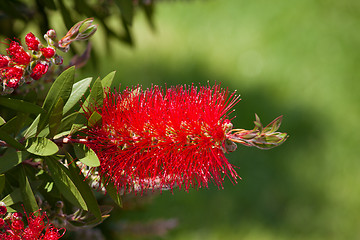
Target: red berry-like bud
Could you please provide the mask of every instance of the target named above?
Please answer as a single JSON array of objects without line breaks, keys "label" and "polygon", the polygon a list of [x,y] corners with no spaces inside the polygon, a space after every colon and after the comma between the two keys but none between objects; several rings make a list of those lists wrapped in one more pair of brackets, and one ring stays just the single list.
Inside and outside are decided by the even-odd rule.
[{"label": "red berry-like bud", "polygon": [[23,221],[19,220],[14,220],[11,225],[11,228],[14,230],[20,230],[24,228],[24,224]]},{"label": "red berry-like bud", "polygon": [[23,216],[21,213],[17,212],[16,212],[12,214],[11,218],[14,220],[21,220]]},{"label": "red berry-like bud", "polygon": [[18,81],[20,80],[23,75],[24,71],[22,68],[18,67],[14,66],[16,67],[9,67],[5,68],[1,71],[0,72],[0,78],[2,78],[8,80],[8,81],[14,79]]},{"label": "red berry-like bud", "polygon": [[14,89],[18,87],[19,86],[19,82],[21,82],[17,79],[11,79],[7,82],[7,86]]},{"label": "red berry-like bud", "polygon": [[0,68],[8,67],[10,59],[8,58],[10,57],[4,56],[0,54]]},{"label": "red berry-like bud", "polygon": [[55,54],[55,50],[53,48],[49,47],[45,48],[41,48],[41,51],[42,53],[45,58],[52,58]]},{"label": "red berry-like bud", "polygon": [[2,216],[6,214],[7,213],[7,209],[6,206],[0,206],[0,216]]},{"label": "red berry-like bud", "polygon": [[35,80],[39,80],[48,70],[48,64],[47,62],[43,63],[45,62],[40,62],[38,63],[37,63],[35,67],[33,69],[31,74],[29,75]]},{"label": "red berry-like bud", "polygon": [[14,41],[13,40],[10,44],[8,49],[7,50],[8,54],[11,56],[11,60],[18,64],[23,65],[27,65],[30,63],[31,59],[30,55],[28,54],[18,42]]},{"label": "red berry-like bud", "polygon": [[39,49],[40,42],[37,37],[36,38],[34,34],[30,32],[30,33],[27,34],[25,38],[25,41],[27,45],[29,50],[33,50],[38,51]]}]

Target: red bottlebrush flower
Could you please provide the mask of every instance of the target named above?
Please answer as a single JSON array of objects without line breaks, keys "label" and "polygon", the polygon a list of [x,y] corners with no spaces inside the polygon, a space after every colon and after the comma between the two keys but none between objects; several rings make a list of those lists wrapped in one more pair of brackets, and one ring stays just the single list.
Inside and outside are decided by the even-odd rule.
[{"label": "red bottlebrush flower", "polygon": [[7,50],[8,54],[11,56],[11,60],[16,63],[22,65],[27,65],[30,63],[31,59],[30,55],[27,53],[19,43],[15,41],[11,41],[9,48]]},{"label": "red bottlebrush flower", "polygon": [[32,73],[30,75],[34,80],[38,80],[48,71],[48,67],[49,67],[47,62],[45,62],[41,61],[43,62],[38,62],[32,70]]},{"label": "red bottlebrush flower", "polygon": [[55,54],[55,50],[53,48],[49,47],[45,48],[42,48],[40,49],[42,53],[45,58],[52,58]]},{"label": "red bottlebrush flower", "polygon": [[0,68],[8,67],[10,61],[9,57],[5,56],[4,56],[0,54]]},{"label": "red bottlebrush flower", "polygon": [[[103,101],[103,106],[95,109],[102,117],[102,124],[95,124],[84,131],[90,137],[86,145],[94,150],[100,159],[99,174],[104,182],[112,181],[119,191],[144,190],[156,187],[172,189],[176,186],[183,187],[187,192],[191,187],[196,188],[207,187],[209,182],[213,181],[218,187],[222,186],[225,175],[236,181],[238,175],[225,157],[224,150],[225,135],[231,125],[228,116],[229,110],[239,101],[239,97],[216,85],[212,87],[193,87],[179,86],[166,89],[156,86],[146,90],[138,89],[132,90],[126,89],[121,93],[109,93]],[[90,121],[90,111],[87,114]]]},{"label": "red bottlebrush flower", "polygon": [[[28,226],[24,228],[24,222],[18,217],[23,215],[12,215],[11,221],[5,221],[0,218],[0,228],[1,226],[1,220],[3,221],[3,225],[6,230],[4,233],[0,232],[0,239],[8,239],[15,240],[13,239],[30,240],[36,240],[40,239],[57,240],[61,238],[65,233],[65,229],[61,228],[59,229],[48,223],[46,224],[44,220],[47,216],[45,212],[38,216],[35,216],[35,213],[31,213],[29,217],[27,217]],[[64,231],[60,234],[61,229]]]},{"label": "red bottlebrush flower", "polygon": [[29,50],[33,50],[38,51],[39,49],[40,42],[38,38],[37,37],[36,38],[34,34],[30,32],[30,33],[27,34],[25,38],[25,41]]}]

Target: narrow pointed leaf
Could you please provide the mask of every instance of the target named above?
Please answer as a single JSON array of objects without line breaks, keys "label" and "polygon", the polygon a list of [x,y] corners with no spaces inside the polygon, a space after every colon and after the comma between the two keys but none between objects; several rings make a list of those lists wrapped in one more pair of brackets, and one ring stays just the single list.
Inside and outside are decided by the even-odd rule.
[{"label": "narrow pointed leaf", "polygon": [[88,121],[88,126],[92,127],[96,125],[97,125],[98,122],[100,122],[102,118],[101,114],[100,114],[96,111],[94,111],[91,115]]},{"label": "narrow pointed leaf", "polygon": [[88,112],[92,112],[96,105],[97,106],[102,106],[102,104],[104,96],[104,91],[100,78],[97,78],[92,87],[90,91],[90,94],[85,101],[83,105],[83,108],[79,111],[82,112],[84,107]]},{"label": "narrow pointed leaf", "polygon": [[6,123],[6,122],[0,115],[0,126]]},{"label": "narrow pointed leaf", "polygon": [[69,171],[71,175],[70,175],[73,181],[76,185],[83,198],[85,201],[89,211],[95,216],[98,221],[101,221],[101,212],[99,206],[95,197],[89,185],[86,181],[80,170],[75,163],[71,156],[68,153],[66,154],[67,158],[71,163],[69,166]]},{"label": "narrow pointed leaf", "polygon": [[38,133],[45,128],[45,127],[48,123],[48,120],[52,110],[57,103],[60,97],[61,98],[63,99],[64,103],[66,103],[70,96],[74,82],[75,67],[70,67],[62,73],[61,74],[54,82],[51,87],[47,95],[43,104],[43,109],[47,112],[41,114],[36,133],[37,132]]},{"label": "narrow pointed leaf", "polygon": [[268,132],[272,133],[277,131],[279,128],[281,124],[282,120],[282,116],[279,116],[270,123],[264,128],[264,132]]},{"label": "narrow pointed leaf", "polygon": [[132,1],[128,0],[115,0],[115,2],[120,10],[122,18],[123,18],[126,23],[127,24],[131,26],[133,21],[134,11],[134,5]]},{"label": "narrow pointed leaf", "polygon": [[87,90],[90,86],[92,79],[93,78],[89,77],[75,83],[73,86],[71,94],[63,109],[63,115],[65,114],[78,103],[79,103],[79,101],[83,96]]},{"label": "narrow pointed leaf", "polygon": [[58,152],[59,148],[58,147],[55,143],[48,139],[44,137],[32,137],[34,138],[29,138],[26,143],[26,150],[31,153],[40,156],[50,156]]},{"label": "narrow pointed leaf", "polygon": [[45,158],[45,163],[46,163],[51,174],[52,179],[54,180],[55,184],[65,198],[74,205],[83,209],[87,211],[89,209],[88,208],[85,201],[77,187],[76,183],[71,179],[69,170],[57,160],[53,158]]},{"label": "narrow pointed leaf", "polygon": [[9,148],[5,153],[0,160],[0,173],[3,173],[11,169],[23,161],[26,160],[29,155],[27,152],[23,151],[16,151],[15,149],[11,148]]},{"label": "narrow pointed leaf", "polygon": [[[108,92],[112,84],[113,80],[115,76],[116,71],[114,71],[110,73],[101,80],[101,81],[104,91]],[[105,95],[104,96],[105,98]]]},{"label": "narrow pointed leaf", "polygon": [[34,137],[35,136],[37,131],[37,127],[39,123],[40,117],[40,115],[38,115],[33,122],[28,128],[24,134],[25,139],[27,139],[31,137]]},{"label": "narrow pointed leaf", "polygon": [[20,188],[16,188],[15,190],[3,198],[0,202],[3,202],[7,207],[12,205],[18,202],[22,201],[22,196]]},{"label": "narrow pointed leaf", "polygon": [[34,212],[38,210],[38,206],[34,195],[27,176],[26,175],[25,170],[22,166],[21,168],[20,175],[20,188],[25,209],[28,212]]},{"label": "narrow pointed leaf", "polygon": [[106,188],[105,186],[107,192],[109,195],[118,206],[121,207],[123,206],[122,203],[121,197],[118,192],[113,183],[109,181],[108,183],[107,181]]},{"label": "narrow pointed leaf", "polygon": [[25,150],[25,147],[14,138],[11,136],[6,132],[1,129],[0,130],[0,140],[3,140],[4,141],[11,146],[19,150]]},{"label": "narrow pointed leaf", "polygon": [[83,144],[74,144],[74,149],[76,156],[81,162],[90,167],[96,167],[100,166],[100,162],[95,152],[91,149],[87,147]]},{"label": "narrow pointed leaf", "polygon": [[38,114],[44,112],[44,110],[39,106],[29,102],[24,101],[24,100],[1,97],[0,98],[0,105],[2,105],[8,108],[10,108],[16,111],[27,113],[31,113]]},{"label": "narrow pointed leaf", "polygon": [[64,102],[62,98],[60,97],[55,105],[52,110],[49,117],[49,138],[54,138],[52,137],[56,134],[61,122],[64,104]]}]

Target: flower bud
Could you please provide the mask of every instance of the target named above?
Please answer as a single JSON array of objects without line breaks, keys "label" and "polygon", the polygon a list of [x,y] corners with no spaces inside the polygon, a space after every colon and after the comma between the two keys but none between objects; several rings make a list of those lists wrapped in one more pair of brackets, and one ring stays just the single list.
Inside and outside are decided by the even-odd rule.
[{"label": "flower bud", "polygon": [[0,54],[0,68],[8,67],[10,60],[11,59],[7,56],[4,56]]},{"label": "flower bud", "polygon": [[47,58],[51,58],[55,55],[55,51],[54,49],[50,47],[45,47],[47,48],[41,48],[41,51],[44,57]]},{"label": "flower bud", "polygon": [[57,65],[62,65],[63,63],[63,57],[59,56],[60,55],[55,55],[54,59],[53,60],[54,64]]},{"label": "flower bud", "polygon": [[47,31],[46,36],[51,39],[54,40],[56,39],[56,33],[54,29],[51,29]]},{"label": "flower bud", "polygon": [[27,34],[25,38],[26,45],[27,45],[29,50],[31,50],[38,51],[39,49],[40,42],[38,38],[37,37],[36,38],[34,34],[30,32],[30,33]]},{"label": "flower bud", "polygon": [[23,221],[19,220],[14,220],[11,225],[11,228],[14,230],[18,230],[18,231],[24,228],[24,224]]},{"label": "flower bud", "polygon": [[0,216],[2,216],[6,214],[7,213],[7,209],[6,206],[0,206]]},{"label": "flower bud", "polygon": [[47,62],[43,61],[39,62],[38,62],[32,70],[32,73],[30,75],[34,80],[38,80],[48,71],[48,67],[49,67]]}]

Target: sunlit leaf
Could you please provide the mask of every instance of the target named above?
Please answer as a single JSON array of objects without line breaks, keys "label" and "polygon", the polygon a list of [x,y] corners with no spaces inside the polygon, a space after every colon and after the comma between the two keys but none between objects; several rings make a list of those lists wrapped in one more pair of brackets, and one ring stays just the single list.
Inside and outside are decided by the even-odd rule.
[{"label": "sunlit leaf", "polygon": [[29,138],[26,142],[26,146],[25,146],[27,151],[33,154],[41,156],[50,156],[58,152],[59,148],[58,147],[55,143],[48,139],[44,137],[32,137],[34,138]]},{"label": "sunlit leaf", "polygon": [[83,144],[74,144],[74,148],[76,156],[81,162],[90,167],[96,167],[100,166],[100,162],[95,152],[91,149],[87,147]]},{"label": "sunlit leaf", "polygon": [[70,109],[76,105],[83,96],[89,87],[92,80],[91,76],[90,78],[86,78],[80,81],[76,82],[73,86],[72,91],[68,100],[65,105],[63,109],[63,115],[65,115]]},{"label": "sunlit leaf", "polygon": [[21,190],[18,188],[15,189],[15,190],[6,196],[1,200],[0,201],[1,202],[3,202],[7,207],[12,205],[18,202],[22,201],[22,197]]},{"label": "sunlit leaf", "polygon": [[62,119],[62,115],[63,111],[64,103],[61,97],[60,97],[55,105],[51,111],[50,115],[49,116],[49,138],[51,138],[56,134],[59,127]]},{"label": "sunlit leaf", "polygon": [[122,202],[121,197],[118,192],[114,185],[111,181],[108,181],[106,184],[105,188],[106,188],[107,193],[119,207],[122,207]]}]

